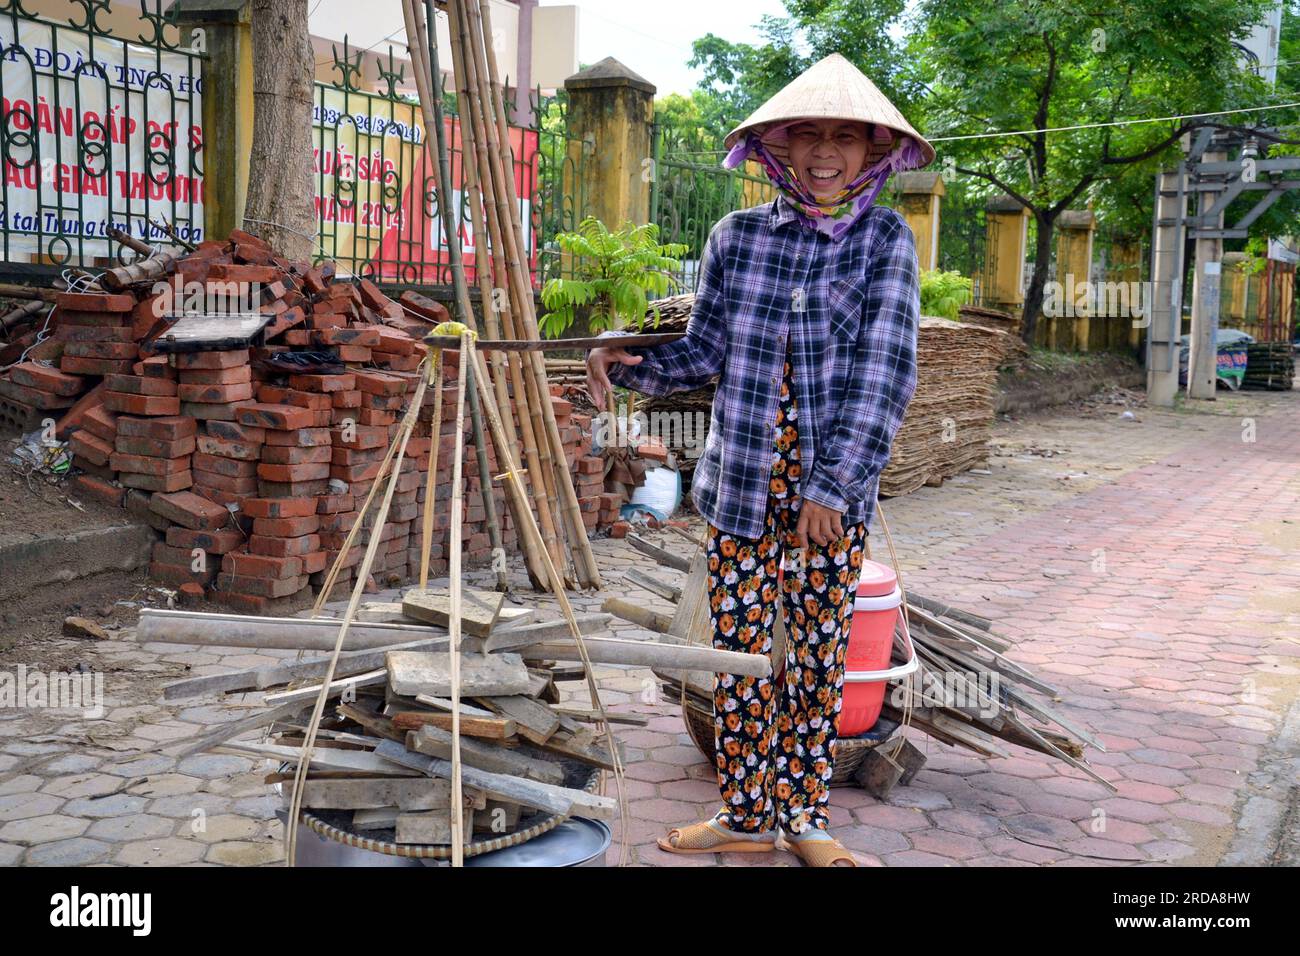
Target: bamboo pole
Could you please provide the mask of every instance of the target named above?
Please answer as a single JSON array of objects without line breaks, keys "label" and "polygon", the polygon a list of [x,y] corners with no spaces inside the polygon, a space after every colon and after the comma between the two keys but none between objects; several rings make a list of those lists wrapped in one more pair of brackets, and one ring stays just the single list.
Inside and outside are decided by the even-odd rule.
[{"label": "bamboo pole", "polygon": [[[627,863],[630,823],[623,767],[612,728],[600,697],[586,643],[565,590],[564,582],[554,564],[550,562],[548,554],[542,553],[546,561],[549,581],[579,652],[592,706],[599,716],[597,724],[604,732],[619,801],[621,821],[621,844],[620,865]],[[506,480],[518,483],[520,479],[516,463],[512,454],[505,476]],[[489,388],[485,374],[475,365],[477,385],[482,392]],[[489,426],[498,433],[502,427],[499,417],[489,410]],[[531,513],[527,522],[533,526],[533,533],[537,533]]]},{"label": "bamboo pole", "polygon": [[[522,244],[516,241],[513,183],[506,180],[507,164],[502,164],[500,132],[491,109],[493,98],[486,74],[481,29],[473,24],[473,6],[467,3],[459,8],[459,24],[465,42],[466,78],[480,122],[475,135],[481,135],[480,147],[486,152],[488,175],[483,181],[492,183],[489,208],[495,211],[499,229],[494,234],[494,245],[504,258],[508,287],[514,303],[512,338],[527,337],[525,316],[533,310],[533,291],[527,276],[527,262],[520,258]],[[532,481],[544,481],[548,500],[556,510],[551,519],[557,527],[561,525],[555,461],[563,461],[563,448],[552,443],[545,419],[551,417],[549,389],[544,381],[529,373],[525,377],[529,409],[542,468],[529,476]],[[555,563],[567,572],[567,557],[553,552]],[[531,371],[532,359],[524,356],[520,361]]]},{"label": "bamboo pole", "polygon": [[[432,125],[439,140],[439,170],[445,162],[449,166],[443,132],[440,97],[434,93],[432,85],[437,74],[423,59],[425,48],[436,57],[436,49],[427,43],[421,31],[421,22],[415,0],[403,0],[403,10],[409,35],[418,39],[411,47],[411,56],[426,127]],[[465,191],[469,194],[473,227],[476,235],[486,236],[478,184],[476,163],[466,161],[462,151],[462,171]],[[453,277],[457,276],[457,260],[462,283],[464,279],[464,266],[460,254],[459,236],[447,222],[451,189],[439,192],[448,244],[452,252]],[[486,303],[492,301],[490,281],[481,256],[476,263],[476,276],[484,303],[485,319],[490,334],[500,334],[494,315],[488,311]],[[532,586],[539,591],[545,587],[544,570],[531,547],[521,539],[520,546]],[[513,484],[507,488],[508,500],[518,528],[522,523],[522,512],[531,507],[527,497],[520,498]],[[499,369],[495,399],[499,408],[510,409],[510,400],[504,377]],[[513,447],[518,438],[514,430],[513,416],[507,415],[506,439]],[[473,328],[473,315],[466,286],[464,307],[468,325]],[[434,422],[434,443],[440,439],[441,420]],[[480,482],[488,487],[486,494],[490,501],[490,480],[480,473]],[[463,118],[461,124],[463,145],[465,128]],[[504,449],[498,447],[497,451],[499,460]],[[444,181],[451,179],[448,167]],[[482,443],[476,432],[476,442]]]},{"label": "bamboo pole", "polygon": [[[498,277],[512,278],[513,274],[504,261],[501,223],[491,199],[491,173],[484,131],[484,116],[477,107],[479,103],[473,82],[473,67],[469,55],[471,48],[463,10],[459,2],[448,6],[452,30],[452,51],[461,109],[461,127],[463,156],[474,155],[478,168],[478,183],[483,199],[481,206],[487,225],[482,235],[490,235],[493,269]],[[562,565],[562,553],[552,512],[548,484],[538,478],[550,470],[544,467],[540,449],[542,432],[538,431],[533,396],[526,385],[528,379],[522,366],[525,359],[515,361],[510,357],[514,398],[542,539],[554,563]],[[502,321],[511,322],[510,312],[502,309]],[[496,297],[490,293],[486,301],[495,303]],[[483,270],[483,263],[476,261],[478,268]]]},{"label": "bamboo pole", "polygon": [[[570,544],[573,550],[575,566],[582,585],[598,589],[602,586],[600,577],[564,454],[562,441],[550,402],[546,402],[543,416],[550,442],[556,452],[556,480],[561,498],[561,507],[572,533]],[[513,161],[510,155],[504,106],[501,96],[494,48],[488,42],[486,54],[489,84],[494,95],[491,100],[496,116],[496,126],[501,143],[501,160],[508,174],[504,179],[512,225],[512,238],[517,249],[524,249],[522,225],[514,188]],[[480,20],[478,39],[480,47],[484,36],[492,37],[490,13],[478,0],[465,0],[473,16]],[[523,314],[524,330],[530,338],[540,339],[530,284]],[[540,353],[532,352],[528,358],[538,389],[548,396],[544,361]],[[521,270],[518,277],[524,280],[525,272]]]},{"label": "bamboo pole", "polygon": [[[436,152],[434,167],[439,206],[450,259],[459,321],[477,332],[465,274],[459,237],[450,201],[452,195],[449,159],[440,97],[432,96],[432,84],[439,75],[436,43],[430,44],[431,28],[427,33],[417,5],[404,1],[404,12],[408,9],[408,30],[412,19],[416,28],[419,59],[413,58],[412,63],[417,70],[417,86],[427,127],[431,108]],[[509,585],[504,564],[497,564],[495,556],[504,552],[502,529],[492,490],[482,414],[476,389],[468,394],[482,499],[490,543],[497,568],[497,591],[508,591]],[[429,26],[433,25],[434,12],[431,0],[425,0],[425,10]],[[441,423],[436,413],[433,420],[434,441],[436,445]],[[429,57],[427,62],[423,59],[426,49]]]},{"label": "bamboo pole", "polygon": [[[461,556],[462,534],[462,466],[464,410],[467,379],[471,373],[466,371],[465,357],[473,358],[473,334],[467,331],[462,333],[461,355],[462,363],[457,378],[456,435],[451,498],[449,654],[452,710],[451,735],[451,835],[453,868],[463,866],[464,839],[463,826],[463,795],[461,789],[460,720]],[[474,368],[472,360],[468,368]]]}]

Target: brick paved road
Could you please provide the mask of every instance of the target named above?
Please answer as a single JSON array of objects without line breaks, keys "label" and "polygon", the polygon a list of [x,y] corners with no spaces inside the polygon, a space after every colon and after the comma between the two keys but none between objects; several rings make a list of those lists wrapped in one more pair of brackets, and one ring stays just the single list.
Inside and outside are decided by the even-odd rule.
[{"label": "brick paved road", "polygon": [[[896,789],[884,804],[853,788],[836,788],[832,800],[837,833],[865,865],[1098,865],[1295,862],[1278,836],[1300,767],[1296,709],[1300,648],[1300,396],[1253,393],[1179,412],[1139,409],[1131,422],[1111,405],[997,424],[991,474],[965,476],[886,504],[909,586],[996,618],[1015,645],[1011,655],[1062,688],[1065,712],[1100,736],[1109,752],[1088,752],[1094,768],[1119,789],[1115,795],[1056,761],[1018,750],[1008,759],[983,759],[916,736],[930,761],[909,787]],[[268,662],[281,654],[137,644],[123,640],[59,648],[107,674],[107,713],[95,722],[47,711],[0,710],[0,864],[273,864],[283,856],[274,803],[252,761],[228,756],[173,757],[177,741],[259,706],[260,696],[162,705],[158,688],[165,680]],[[649,726],[619,733],[627,748],[632,862],[653,865],[799,865],[790,854],[679,857],[659,852],[653,841],[670,825],[702,818],[718,805],[712,771],[692,745],[672,703],[642,703],[648,671],[610,667],[598,671],[603,695],[614,708],[649,715]],[[602,540],[595,545],[611,593],[620,593],[625,570],[650,564],[619,541]],[[576,598],[579,608],[596,609],[602,596]],[[660,543],[681,550],[684,540],[665,534]],[[649,636],[620,622],[619,636]]]}]

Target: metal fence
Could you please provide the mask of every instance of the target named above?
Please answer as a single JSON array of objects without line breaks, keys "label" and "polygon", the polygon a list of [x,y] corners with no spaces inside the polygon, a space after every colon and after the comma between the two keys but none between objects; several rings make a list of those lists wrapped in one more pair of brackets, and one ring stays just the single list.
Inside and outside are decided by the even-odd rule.
[{"label": "metal fence", "polygon": [[21,0],[0,0],[0,155],[4,173],[0,189],[0,256],[6,272],[38,272],[51,266],[104,265],[123,261],[123,249],[105,231],[114,225],[145,241],[167,243],[164,223],[191,242],[203,239],[203,194],[201,92],[202,54],[181,45],[181,35],[162,9],[162,0],[143,3],[134,36],[116,35],[100,23],[109,5],[101,0],[73,0],[81,14],[65,23],[43,18],[24,9]]},{"label": "metal fence", "polygon": [[658,226],[662,243],[683,243],[688,247],[677,275],[681,292],[694,291],[698,285],[700,260],[709,232],[718,221],[730,212],[769,201],[775,196],[775,190],[766,178],[744,168],[729,171],[720,166],[720,150],[693,150],[682,147],[676,131],[657,122],[652,133],[654,177],[652,181],[650,221]]},{"label": "metal fence", "polygon": [[[333,50],[335,78],[331,83],[317,83],[314,122],[318,257],[337,261],[341,270],[392,284],[447,285],[452,282],[432,149],[427,148],[421,111],[415,98],[398,90],[405,80],[390,48],[385,58],[375,58],[381,89],[373,92],[360,87],[363,52],[352,53],[345,38],[342,49]],[[527,91],[535,126],[509,126],[510,145],[515,161],[515,186],[535,283],[558,271],[560,258],[550,254],[554,234],[574,228],[586,211],[585,148],[568,134],[565,96],[543,97],[540,90]],[[468,194],[463,188],[460,126],[455,93],[444,87],[441,91],[452,181],[450,195],[470,281],[474,283],[476,242]],[[507,115],[514,114],[514,102],[506,101]]]}]

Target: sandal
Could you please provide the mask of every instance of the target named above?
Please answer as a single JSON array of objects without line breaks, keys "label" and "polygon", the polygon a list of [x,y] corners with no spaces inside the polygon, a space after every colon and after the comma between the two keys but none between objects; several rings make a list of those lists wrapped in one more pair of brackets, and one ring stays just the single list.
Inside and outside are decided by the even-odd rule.
[{"label": "sandal", "polygon": [[857,863],[851,852],[836,840],[805,840],[799,841],[782,839],[782,847],[797,856],[807,867],[835,867],[842,861],[846,861],[850,867],[858,867]]},{"label": "sandal", "polygon": [[670,829],[666,838],[658,838],[657,845],[666,852],[684,854],[735,852],[771,852],[776,848],[775,840],[736,840],[730,838],[712,824],[716,821],[710,820],[679,828]]}]

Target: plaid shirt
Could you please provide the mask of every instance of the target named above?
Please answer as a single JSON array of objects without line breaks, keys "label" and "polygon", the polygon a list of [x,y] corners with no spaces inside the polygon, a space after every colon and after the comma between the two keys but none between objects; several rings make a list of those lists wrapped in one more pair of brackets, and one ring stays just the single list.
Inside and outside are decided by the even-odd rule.
[{"label": "plaid shirt", "polygon": [[701,387],[720,374],[707,439],[693,478],[692,496],[699,513],[722,531],[756,538],[764,532],[773,439],[783,365],[789,343],[799,420],[800,496],[840,512],[846,524],[872,520],[879,477],[916,384],[916,348],[919,318],[919,282],[913,235],[900,214],[883,206],[871,209],[837,242],[800,224],[793,209],[780,197],[773,202],[729,214],[712,229],[704,249],[700,278],[686,337],[664,345],[629,350],[645,357],[638,366],[612,365],[610,381],[655,397]]}]

